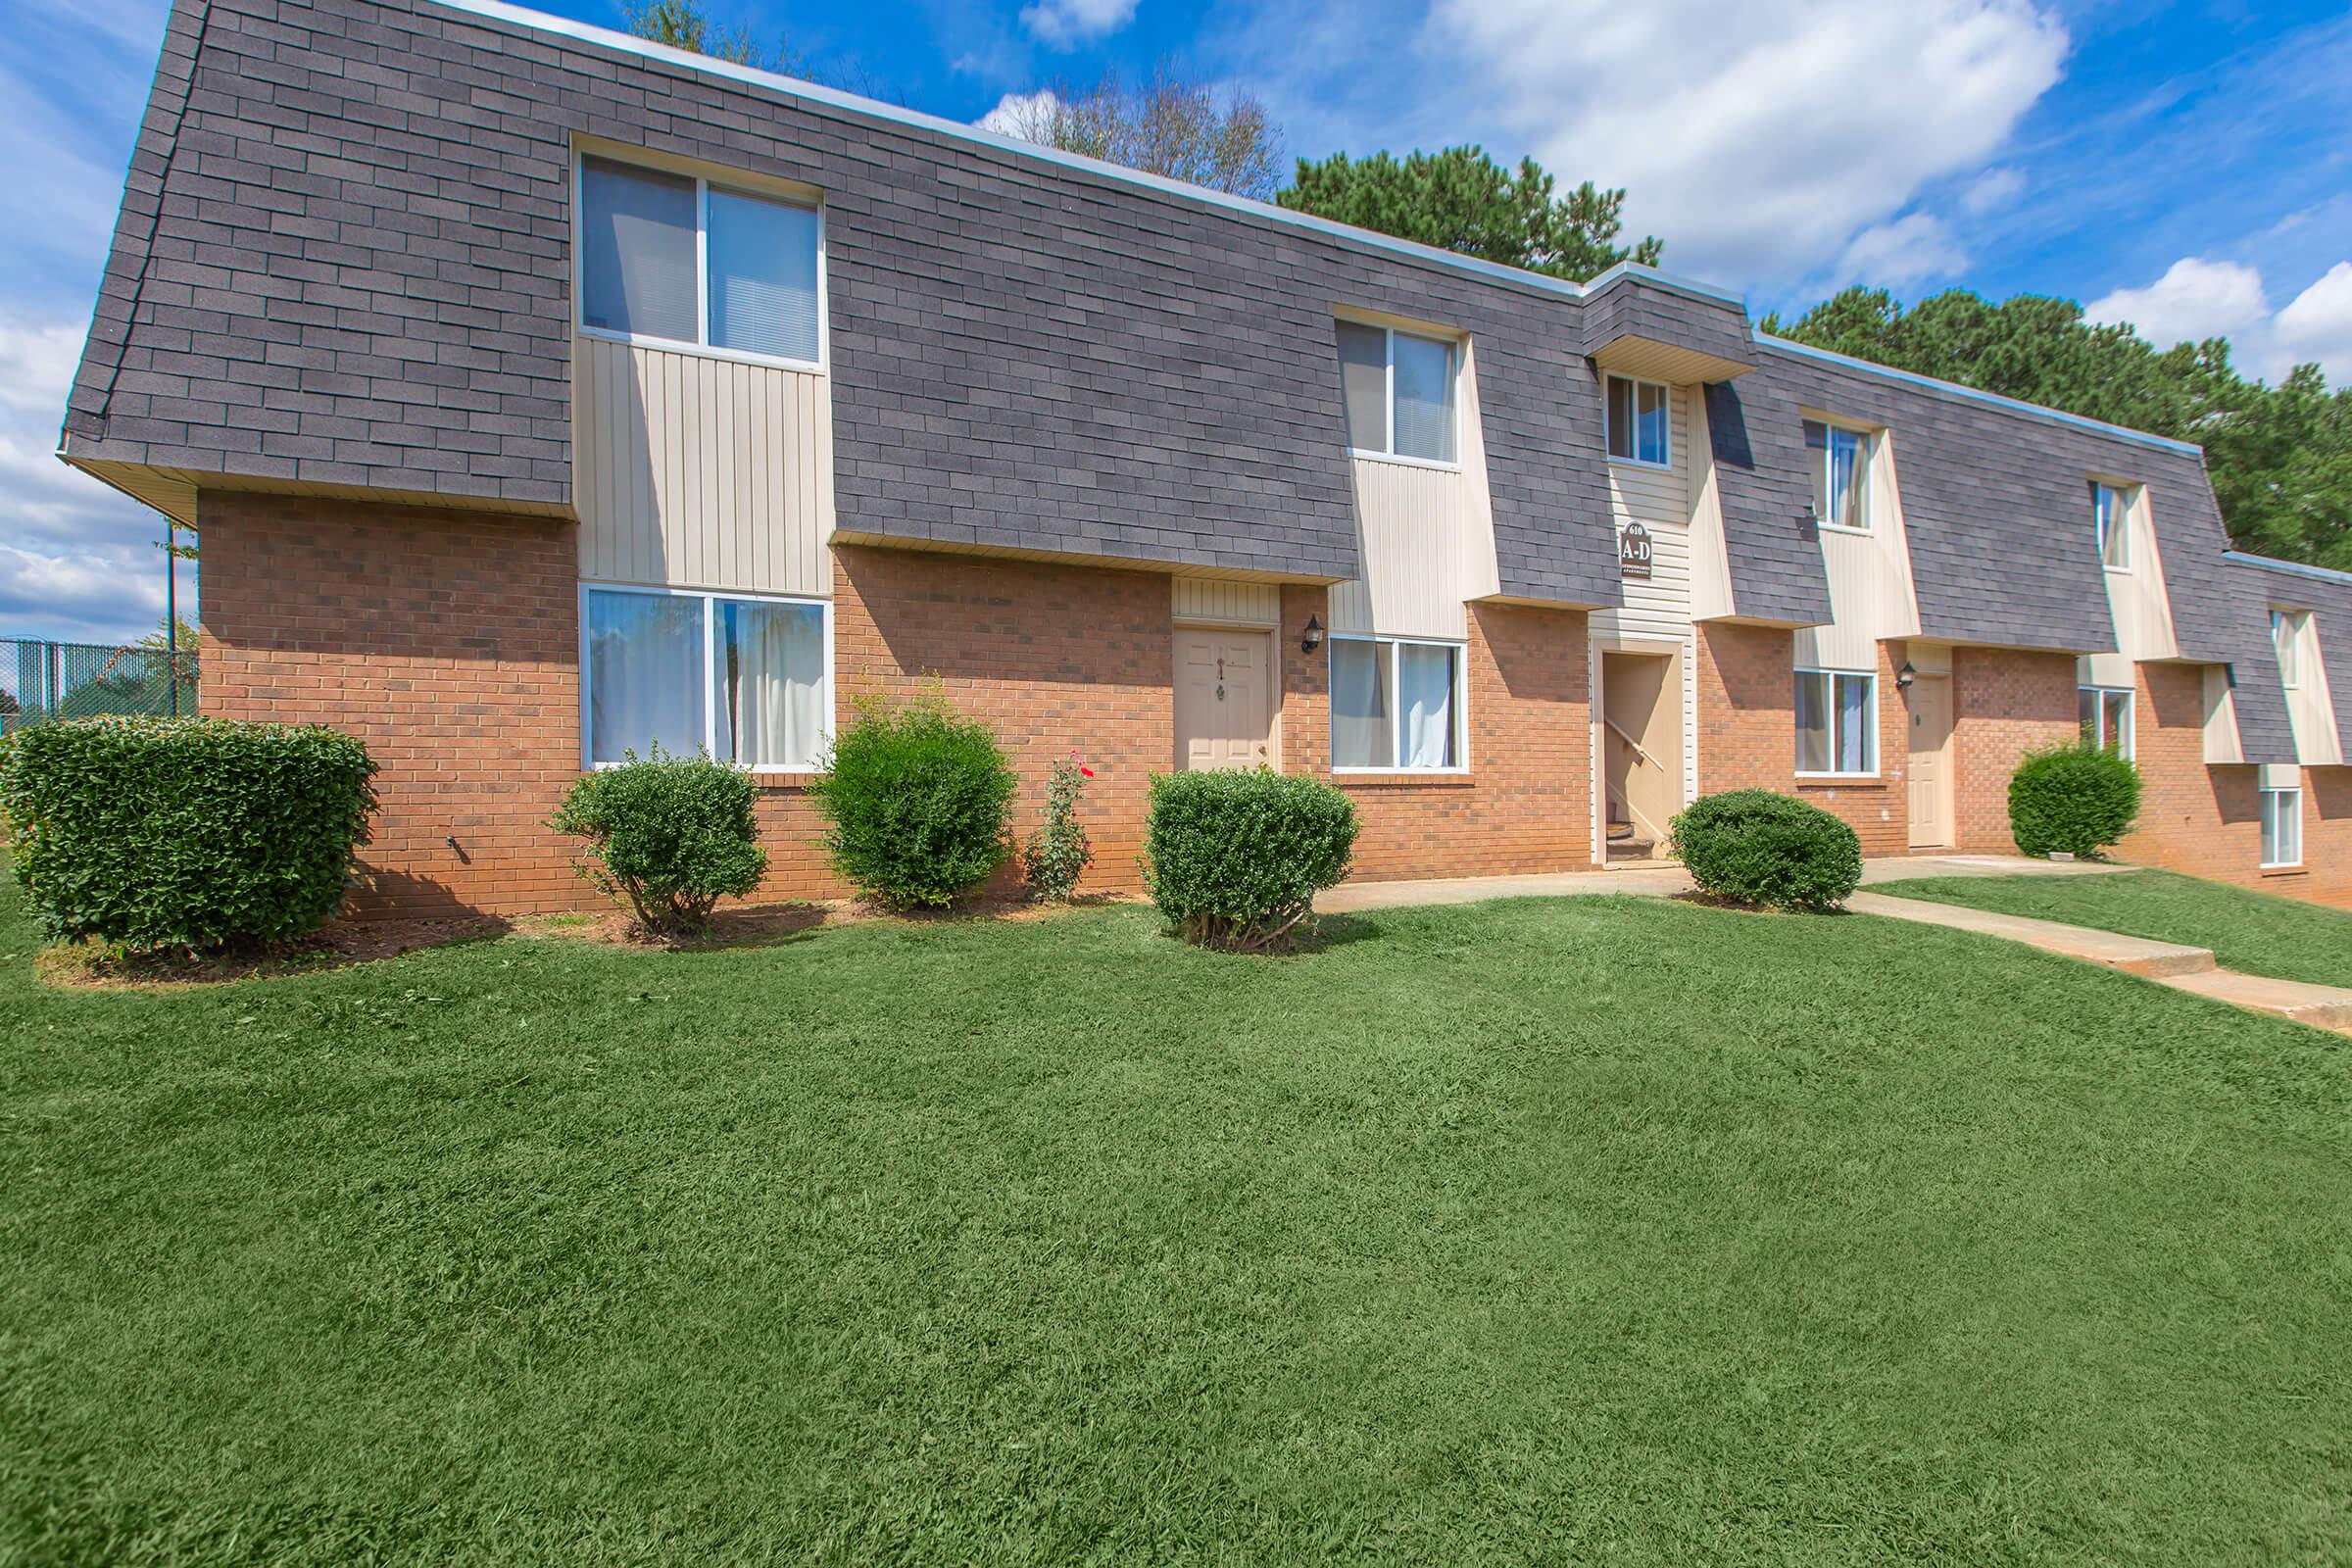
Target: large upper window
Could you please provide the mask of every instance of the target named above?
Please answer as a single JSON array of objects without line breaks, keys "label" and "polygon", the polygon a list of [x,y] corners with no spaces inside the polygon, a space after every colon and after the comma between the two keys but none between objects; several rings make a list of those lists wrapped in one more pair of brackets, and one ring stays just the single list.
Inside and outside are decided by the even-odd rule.
[{"label": "large upper window", "polygon": [[2131,569],[2130,514],[2130,491],[2095,481],[2091,485],[2097,540],[2101,560],[2107,569],[2121,571]]},{"label": "large upper window", "polygon": [[622,761],[625,752],[648,758],[657,743],[666,752],[692,756],[697,750],[760,770],[812,768],[830,722],[825,608],[821,602],[741,597],[653,589],[591,587],[585,591],[584,701],[587,760],[592,765]]},{"label": "large upper window", "polygon": [[1810,419],[1803,424],[1816,518],[1822,525],[1858,530],[1868,528],[1867,479],[1870,437],[1860,431]]},{"label": "large upper window", "polygon": [[2298,866],[2302,862],[2301,840],[2302,791],[2298,788],[2261,789],[2261,864],[2265,867]]},{"label": "large upper window", "polygon": [[2290,690],[2300,685],[2300,644],[2305,612],[2297,611],[2273,610],[2271,616],[2273,634],[2282,685]]},{"label": "large upper window", "polygon": [[1666,467],[1671,462],[1669,390],[1664,384],[1612,374],[1606,378],[1605,403],[1608,456],[1614,461]]},{"label": "large upper window", "polygon": [[1799,668],[1795,673],[1796,771],[1800,774],[1842,775],[1873,775],[1877,769],[1876,678],[1874,674]]},{"label": "large upper window", "polygon": [[2122,688],[2081,687],[2079,691],[2079,713],[2083,737],[2095,746],[2111,749],[2127,760],[2133,758],[2132,692]]},{"label": "large upper window", "polygon": [[1349,448],[1361,453],[1449,464],[1457,461],[1454,343],[1348,320],[1339,320],[1336,327]]},{"label": "large upper window", "polygon": [[1462,648],[1456,644],[1334,636],[1329,642],[1333,765],[1337,768],[1446,770],[1463,767],[1461,681]]},{"label": "large upper window", "polygon": [[581,324],[588,329],[811,364],[821,360],[820,221],[815,208],[716,186],[693,177],[590,158],[581,167]]}]

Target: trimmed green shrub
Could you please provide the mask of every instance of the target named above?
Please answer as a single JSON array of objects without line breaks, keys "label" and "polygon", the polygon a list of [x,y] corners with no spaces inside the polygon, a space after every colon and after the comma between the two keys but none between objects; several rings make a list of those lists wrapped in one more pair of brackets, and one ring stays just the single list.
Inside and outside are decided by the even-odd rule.
[{"label": "trimmed green shrub", "polygon": [[289,726],[197,717],[171,719],[115,716],[32,726],[14,735],[0,763],[0,807],[11,825],[18,875],[43,931],[55,940],[99,939],[134,952],[220,946],[305,936],[337,911],[345,895],[355,847],[368,841],[376,767],[361,741],[324,726]]},{"label": "trimmed green shrub", "polygon": [[756,888],[767,867],[754,816],[755,788],[750,772],[700,754],[689,758],[665,754],[657,742],[647,760],[625,751],[622,761],[578,778],[548,826],[586,841],[581,852],[580,873],[604,894],[623,900],[644,932],[663,938],[704,929],[719,898],[746,896]]},{"label": "trimmed green shrub", "polygon": [[2087,857],[2125,837],[2137,815],[2143,780],[2133,762],[2114,751],[2084,742],[2058,745],[2027,754],[2011,778],[2008,796],[2012,835],[2022,854],[2043,856],[2056,852]]},{"label": "trimmed green shrub", "polygon": [[1029,840],[1022,853],[1024,879],[1033,898],[1042,903],[1068,903],[1080,877],[1093,860],[1092,843],[1076,812],[1086,781],[1095,775],[1074,749],[1068,758],[1055,763],[1042,811],[1043,825]]},{"label": "trimmed green shrub", "polygon": [[1702,891],[1712,896],[1785,909],[1825,910],[1838,906],[1858,887],[1863,864],[1856,831],[1834,814],[1793,797],[1763,789],[1747,789],[1701,797],[1671,821],[1671,848]]},{"label": "trimmed green shrub", "polygon": [[985,881],[1010,852],[1008,816],[1017,779],[989,725],[957,716],[936,691],[892,710],[877,696],[858,699],[853,719],[834,740],[825,774],[809,790],[831,826],[823,839],[838,875],[885,907],[945,906]]},{"label": "trimmed green shrub", "polygon": [[1346,877],[1358,828],[1354,806],[1343,792],[1316,779],[1260,769],[1253,771],[1200,771],[1153,777],[1152,781],[1147,845],[1146,884],[1162,913],[1187,941],[1235,951],[1267,952],[1288,945],[1311,914],[1314,895]]}]

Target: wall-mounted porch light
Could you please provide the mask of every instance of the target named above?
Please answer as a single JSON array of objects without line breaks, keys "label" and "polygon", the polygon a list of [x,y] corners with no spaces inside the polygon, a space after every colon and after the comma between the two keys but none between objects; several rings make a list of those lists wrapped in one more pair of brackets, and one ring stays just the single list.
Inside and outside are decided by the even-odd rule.
[{"label": "wall-mounted porch light", "polygon": [[1916,678],[1915,666],[1907,660],[1896,674],[1895,681],[1898,690],[1907,691],[1913,686]]},{"label": "wall-mounted porch light", "polygon": [[1324,629],[1317,615],[1311,613],[1304,628],[1300,644],[1302,653],[1311,654],[1321,646],[1324,640]]}]

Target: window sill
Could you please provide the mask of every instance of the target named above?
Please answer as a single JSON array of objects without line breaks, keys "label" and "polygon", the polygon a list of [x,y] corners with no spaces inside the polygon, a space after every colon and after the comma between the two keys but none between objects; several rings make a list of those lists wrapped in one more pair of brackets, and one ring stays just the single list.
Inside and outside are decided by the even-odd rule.
[{"label": "window sill", "polygon": [[2302,862],[2278,864],[2264,864],[2259,867],[2260,874],[2270,878],[2298,876],[2304,876],[2310,874],[2306,864]]},{"label": "window sill", "polygon": [[1886,781],[1884,775],[1878,771],[1864,772],[1812,772],[1799,770],[1793,775],[1800,784],[1840,784],[1881,783]]},{"label": "window sill", "polygon": [[1366,461],[1445,472],[1461,472],[1463,466],[1460,462],[1420,458],[1402,454],[1349,448],[1349,457]]},{"label": "window sill", "polygon": [[1670,460],[1665,462],[1655,462],[1635,458],[1611,455],[1607,460],[1610,466],[1642,469],[1653,472],[1668,473],[1673,471],[1673,466]]},{"label": "window sill", "polygon": [[1875,531],[1867,526],[1817,521],[1816,526],[1819,531],[1865,537],[1871,536]]},{"label": "window sill", "polygon": [[2103,571],[2109,575],[2132,575],[2133,568],[2129,565],[2111,565],[2103,564]]},{"label": "window sill", "polygon": [[1351,785],[1385,786],[1401,785],[1465,785],[1473,780],[1467,767],[1427,769],[1333,767],[1331,771],[1334,782],[1344,787]]},{"label": "window sill", "polygon": [[807,361],[644,334],[634,334],[577,323],[574,328],[580,335],[602,341],[805,374],[823,375],[828,371],[822,357],[815,361]]}]

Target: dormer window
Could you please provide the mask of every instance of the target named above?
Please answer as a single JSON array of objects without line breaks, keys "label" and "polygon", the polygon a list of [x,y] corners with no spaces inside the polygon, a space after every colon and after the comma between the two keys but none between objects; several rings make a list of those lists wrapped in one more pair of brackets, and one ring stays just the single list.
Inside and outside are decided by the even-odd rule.
[{"label": "dormer window", "polygon": [[1359,455],[1451,465],[1457,461],[1455,381],[1457,358],[1453,342],[1346,319],[1336,322],[1348,437],[1350,448]]},{"label": "dormer window", "polygon": [[2127,571],[2131,569],[2130,491],[2095,480],[2091,485],[2096,532],[2100,558],[2105,568],[2112,571]]},{"label": "dormer window", "polygon": [[1612,461],[1663,467],[1671,466],[1669,389],[1660,383],[1612,374],[1606,378],[1605,395],[1608,456]]},{"label": "dormer window", "polygon": [[2300,686],[2300,643],[2307,612],[2293,610],[2274,610],[2271,614],[2272,630],[2282,686],[2290,691]]},{"label": "dormer window", "polygon": [[1868,529],[1867,483],[1870,436],[1860,431],[1819,420],[1807,420],[1803,426],[1812,480],[1815,517],[1821,525],[1853,531]]}]

